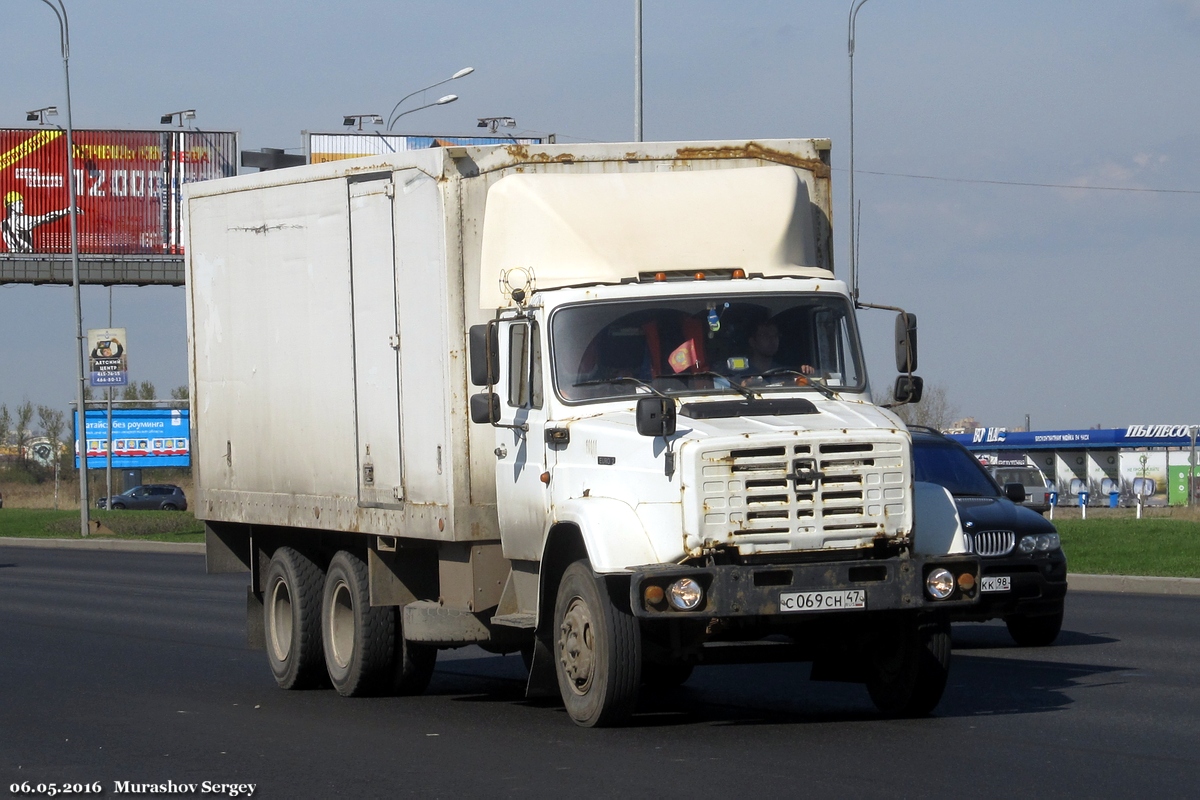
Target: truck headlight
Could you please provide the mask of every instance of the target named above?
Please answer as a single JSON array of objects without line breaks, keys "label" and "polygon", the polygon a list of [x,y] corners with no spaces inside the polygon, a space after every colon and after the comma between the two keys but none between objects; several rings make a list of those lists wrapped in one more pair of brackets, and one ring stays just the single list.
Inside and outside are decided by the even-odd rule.
[{"label": "truck headlight", "polygon": [[682,578],[669,585],[667,592],[667,597],[671,606],[682,611],[690,611],[699,607],[703,599],[703,590],[699,583],[691,578]]},{"label": "truck headlight", "polygon": [[926,589],[930,596],[937,600],[944,600],[953,594],[956,584],[954,577],[949,571],[943,568],[936,568],[929,573],[926,579]]}]

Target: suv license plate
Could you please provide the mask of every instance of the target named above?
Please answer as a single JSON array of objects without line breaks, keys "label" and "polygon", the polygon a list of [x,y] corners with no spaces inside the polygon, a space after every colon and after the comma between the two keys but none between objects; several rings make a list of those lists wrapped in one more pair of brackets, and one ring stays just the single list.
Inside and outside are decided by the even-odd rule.
[{"label": "suv license plate", "polygon": [[992,577],[983,577],[981,583],[981,592],[987,593],[990,592],[1006,592],[1011,590],[1011,576],[994,576]]},{"label": "suv license plate", "polygon": [[781,612],[812,612],[842,610],[866,610],[866,597],[865,590],[854,590],[801,592],[785,592],[780,594],[779,603]]}]

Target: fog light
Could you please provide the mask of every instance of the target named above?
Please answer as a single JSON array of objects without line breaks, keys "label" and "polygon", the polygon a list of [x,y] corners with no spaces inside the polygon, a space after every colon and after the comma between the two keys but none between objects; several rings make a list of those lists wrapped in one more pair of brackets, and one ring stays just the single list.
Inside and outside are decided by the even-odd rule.
[{"label": "fog light", "polygon": [[644,599],[647,605],[655,606],[661,604],[665,598],[664,589],[660,586],[651,584],[644,587]]},{"label": "fog light", "polygon": [[926,588],[929,595],[935,599],[940,600],[945,599],[953,593],[955,586],[955,581],[953,575],[947,570],[943,568],[936,568],[929,573],[926,580]]},{"label": "fog light", "polygon": [[970,573],[963,573],[958,576],[957,582],[958,586],[963,592],[968,593],[972,591],[975,587],[976,583],[974,576]]},{"label": "fog light", "polygon": [[671,605],[678,610],[689,611],[698,608],[703,598],[703,590],[697,581],[691,578],[682,578],[671,584],[667,592],[668,599]]}]

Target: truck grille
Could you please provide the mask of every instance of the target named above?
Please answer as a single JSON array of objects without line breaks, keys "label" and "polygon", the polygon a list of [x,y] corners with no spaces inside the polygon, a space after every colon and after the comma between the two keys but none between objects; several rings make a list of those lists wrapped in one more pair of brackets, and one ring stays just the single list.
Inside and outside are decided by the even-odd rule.
[{"label": "truck grille", "polygon": [[844,438],[835,441],[709,450],[700,453],[700,477],[703,501],[700,532],[705,545],[732,541],[744,552],[854,547],[880,533],[893,534],[904,527],[909,502],[902,440],[846,442]]},{"label": "truck grille", "polygon": [[1009,554],[1015,546],[1015,533],[1011,531],[996,530],[994,531],[981,531],[971,534],[972,546],[975,554],[981,556],[1003,556]]}]

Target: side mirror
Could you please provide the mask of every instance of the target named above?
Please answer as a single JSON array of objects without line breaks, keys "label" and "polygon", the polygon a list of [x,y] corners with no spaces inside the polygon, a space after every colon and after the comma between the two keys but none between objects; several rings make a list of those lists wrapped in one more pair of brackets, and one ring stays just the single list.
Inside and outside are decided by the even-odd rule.
[{"label": "side mirror", "polygon": [[893,391],[893,401],[895,405],[918,403],[923,395],[923,380],[920,376],[900,375],[896,380]]},{"label": "side mirror", "polygon": [[676,410],[674,400],[657,396],[639,398],[636,409],[636,425],[638,433],[643,436],[664,437],[673,435],[676,430]]},{"label": "side mirror", "polygon": [[1008,483],[1004,485],[1004,495],[1011,501],[1018,504],[1024,502],[1026,498],[1026,493],[1023,485],[1019,483]]},{"label": "side mirror", "polygon": [[470,372],[471,383],[475,386],[488,386],[489,368],[493,382],[499,380],[499,354],[495,339],[495,326],[488,324],[479,324],[470,327],[468,341]]},{"label": "side mirror", "polygon": [[470,417],[472,422],[478,424],[494,424],[500,420],[500,400],[498,394],[485,392],[473,395],[470,399]]},{"label": "side mirror", "polygon": [[915,314],[902,312],[897,315],[895,326],[895,354],[897,371],[903,373],[911,373],[917,369],[917,326]]}]

